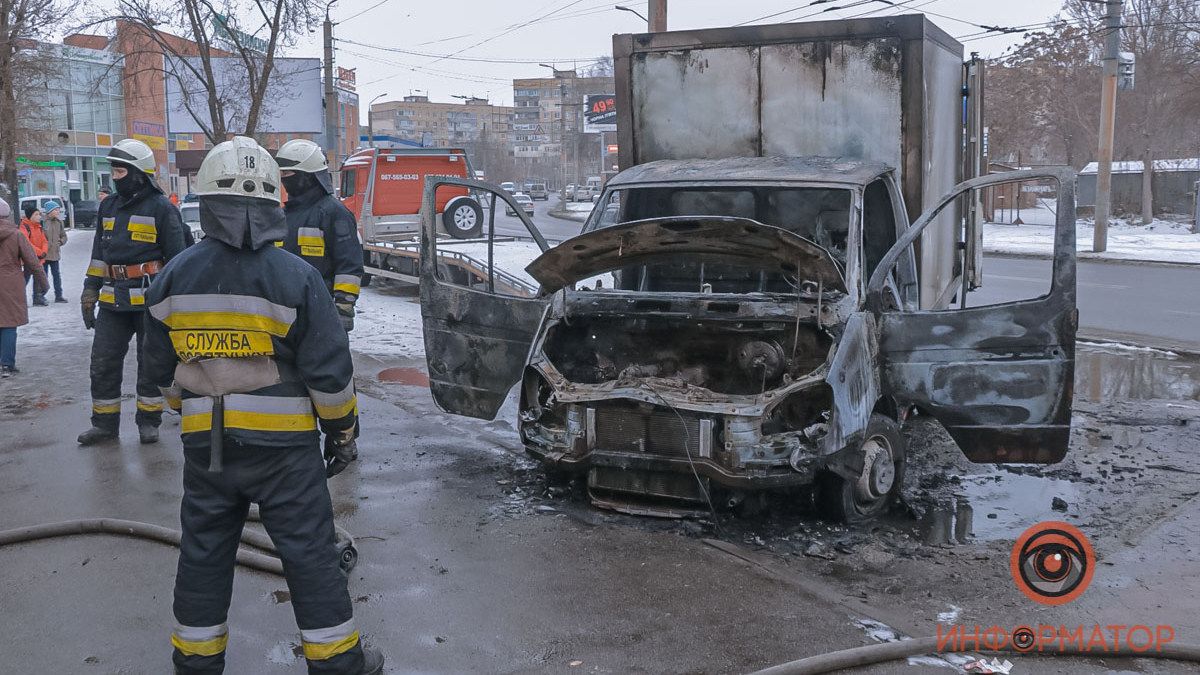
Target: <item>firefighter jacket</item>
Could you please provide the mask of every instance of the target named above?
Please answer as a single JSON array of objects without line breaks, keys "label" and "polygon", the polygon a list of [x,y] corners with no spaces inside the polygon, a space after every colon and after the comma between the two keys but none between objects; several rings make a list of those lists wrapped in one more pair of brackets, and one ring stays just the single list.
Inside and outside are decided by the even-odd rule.
[{"label": "firefighter jacket", "polygon": [[138,276],[134,278],[115,278],[110,267],[153,262],[165,263],[177,255],[184,247],[184,228],[179,210],[164,196],[150,185],[128,198],[115,194],[105,199],[98,208],[96,233],[93,242],[91,258],[84,283],[85,288],[99,291],[100,307],[120,311],[140,311],[145,309],[145,294],[153,279],[153,275]]},{"label": "firefighter jacket", "polygon": [[279,381],[263,388],[223,395],[225,437],[247,446],[310,448],[319,440],[318,429],[330,433],[357,428],[357,404],[348,339],[322,278],[310,265],[266,242],[258,248],[238,248],[210,235],[172,260],[145,295],[149,307],[143,361],[173,407],[181,407],[183,445],[192,449],[210,445],[214,398],[185,390],[173,392],[171,386],[177,364],[217,358],[234,359],[233,363],[248,363],[243,357],[273,358],[279,372]]},{"label": "firefighter jacket", "polygon": [[330,293],[346,294],[351,302],[357,299],[363,268],[363,252],[354,215],[334,197],[317,186],[296,195],[290,195],[285,205],[288,232],[282,243],[284,250],[299,256],[317,269]]}]

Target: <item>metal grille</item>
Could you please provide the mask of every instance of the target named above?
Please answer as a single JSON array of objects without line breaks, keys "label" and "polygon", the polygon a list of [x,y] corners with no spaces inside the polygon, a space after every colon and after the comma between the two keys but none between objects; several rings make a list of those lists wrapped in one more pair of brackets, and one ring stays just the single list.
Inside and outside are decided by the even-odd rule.
[{"label": "metal grille", "polygon": [[[620,407],[597,407],[595,414],[596,449],[629,452],[643,452],[652,454],[685,457],[690,453],[693,458],[701,457],[701,418],[682,413],[677,415],[674,411],[657,409],[639,409]],[[711,431],[712,426],[705,425]]]},{"label": "metal grille", "polygon": [[[628,499],[635,496],[645,499],[661,499],[685,502],[704,503],[704,492],[695,477],[691,474],[668,472],[628,470],[610,467],[595,467],[589,472],[588,483],[590,489],[601,494],[610,494],[614,497]],[[708,478],[703,478],[704,490],[708,487]]]}]

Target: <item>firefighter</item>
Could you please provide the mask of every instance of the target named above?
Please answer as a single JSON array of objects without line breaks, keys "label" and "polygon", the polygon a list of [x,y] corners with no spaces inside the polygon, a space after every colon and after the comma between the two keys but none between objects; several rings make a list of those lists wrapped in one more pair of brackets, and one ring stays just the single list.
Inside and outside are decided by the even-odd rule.
[{"label": "firefighter", "polygon": [[131,338],[137,337],[137,394],[135,419],[141,443],[156,443],[164,402],[154,382],[146,377],[142,356],[146,291],[165,264],[184,248],[184,228],[179,210],[171,204],[154,179],[155,160],[152,150],[143,142],[127,138],[114,145],[107,155],[117,192],[100,203],[90,263],[87,269],[81,303],[84,325],[95,332],[92,348],[90,372],[92,404],[91,427],[77,438],[85,446],[118,438],[121,409],[121,387],[124,362]]},{"label": "firefighter", "polygon": [[[312,267],[273,245],[287,230],[280,202],[280,176],[276,161],[250,138],[236,137],[211,149],[197,175],[201,227],[206,237],[170,263],[147,294],[146,366],[173,407],[180,406],[184,462],[180,552],[174,594],[173,660],[177,673],[222,673],[228,636],[226,624],[239,540],[250,504],[255,502],[283,564],[310,673],[381,673],[383,655],[360,644],[345,576],[340,572],[330,495],[325,482],[357,458],[358,411],[348,339],[322,278]],[[325,433],[323,461],[319,433]]]},{"label": "firefighter", "polygon": [[287,251],[301,257],[318,270],[334,299],[344,327],[348,331],[352,330],[363,269],[363,251],[353,214],[335,198],[332,181],[325,155],[320,146],[309,140],[298,139],[286,142],[276,155],[287,196],[285,208],[288,230],[281,246]]}]

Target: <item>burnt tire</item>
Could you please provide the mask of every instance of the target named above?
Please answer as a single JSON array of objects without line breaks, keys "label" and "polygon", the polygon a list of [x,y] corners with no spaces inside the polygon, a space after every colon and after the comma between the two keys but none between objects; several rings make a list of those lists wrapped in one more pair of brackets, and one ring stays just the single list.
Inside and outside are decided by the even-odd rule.
[{"label": "burnt tire", "polygon": [[[817,507],[825,517],[835,521],[853,524],[871,521],[886,511],[901,491],[907,462],[905,443],[897,422],[884,415],[872,413],[859,450],[864,454],[864,473],[856,480],[849,480],[831,472],[824,472],[817,477]],[[886,458],[880,458],[880,452],[887,452]]]},{"label": "burnt tire", "polygon": [[442,215],[442,225],[447,234],[456,239],[467,239],[480,237],[483,227],[483,209],[476,200],[465,196],[461,196],[453,199],[448,202]]}]

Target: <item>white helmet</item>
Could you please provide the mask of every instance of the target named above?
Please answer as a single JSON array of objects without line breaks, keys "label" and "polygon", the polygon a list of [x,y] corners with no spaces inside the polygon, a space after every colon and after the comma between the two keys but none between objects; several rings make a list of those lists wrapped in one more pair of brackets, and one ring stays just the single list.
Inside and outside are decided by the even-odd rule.
[{"label": "white helmet", "polygon": [[196,194],[201,197],[222,195],[254,197],[280,203],[280,171],[275,159],[252,139],[244,136],[236,136],[232,139],[218,144],[207,154],[198,171]]},{"label": "white helmet", "polygon": [[136,169],[150,176],[155,175],[155,160],[153,152],[147,144],[139,140],[128,138],[115,143],[107,154],[107,158],[110,163],[122,164]]},{"label": "white helmet", "polygon": [[276,160],[281,170],[286,170],[313,173],[328,169],[327,159],[324,152],[319,145],[310,140],[302,139],[296,139],[287,142],[280,148],[276,155]]}]

